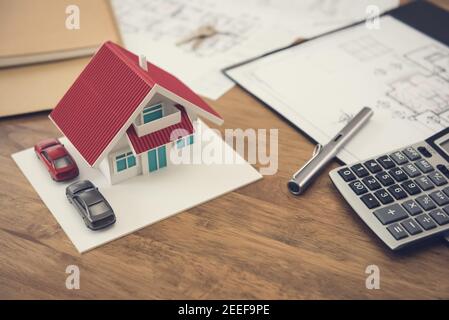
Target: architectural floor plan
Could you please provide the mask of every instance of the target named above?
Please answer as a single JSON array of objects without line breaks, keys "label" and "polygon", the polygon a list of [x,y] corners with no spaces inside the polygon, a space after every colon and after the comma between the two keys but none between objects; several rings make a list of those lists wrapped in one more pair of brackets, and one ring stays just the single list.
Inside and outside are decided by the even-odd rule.
[{"label": "architectural floor plan", "polygon": [[369,29],[364,23],[317,39],[263,58],[229,71],[229,75],[253,94],[267,103],[317,141],[324,144],[364,106],[370,106],[374,111],[374,116],[356,137],[340,152],[339,158],[345,162],[353,162],[392,150],[424,139],[449,126],[449,48],[444,44],[437,41],[390,16],[380,18],[379,29]]},{"label": "architectural floor plan", "polygon": [[[366,5],[374,5],[382,12],[397,6],[398,0],[298,0],[228,0],[224,1],[206,0],[130,0],[126,1],[112,0],[112,5],[125,46],[132,51],[145,54],[149,60],[179,77],[198,93],[209,98],[215,99],[232,87],[233,83],[220,73],[223,68],[274,49],[287,46],[299,38],[308,38],[366,18]],[[191,42],[179,43],[203,26],[211,26],[219,32],[212,36],[204,38],[198,46]]]},{"label": "architectural floor plan", "polygon": [[[378,99],[374,105],[375,108],[386,110],[391,109],[392,117],[416,120],[432,129],[437,130],[449,126],[449,49],[434,44],[423,46],[400,55],[394,54],[394,50],[383,44],[372,36],[366,35],[344,43],[339,46],[342,50],[362,63],[380,61],[384,55],[389,59],[388,65],[382,64],[373,67],[373,74],[377,77],[381,78],[390,74],[400,73],[399,77],[386,83],[385,97]],[[351,118],[343,111],[340,121],[347,122]],[[407,68],[415,68],[415,71],[407,72]],[[398,104],[393,104],[392,100]]]},{"label": "architectural floor plan", "polygon": [[422,70],[397,80],[389,84],[391,89],[387,93],[388,97],[392,98],[402,106],[411,112],[411,117],[433,129],[438,130],[449,126],[449,50],[440,47],[435,45],[429,45],[417,49],[403,56],[411,62],[417,64]]}]

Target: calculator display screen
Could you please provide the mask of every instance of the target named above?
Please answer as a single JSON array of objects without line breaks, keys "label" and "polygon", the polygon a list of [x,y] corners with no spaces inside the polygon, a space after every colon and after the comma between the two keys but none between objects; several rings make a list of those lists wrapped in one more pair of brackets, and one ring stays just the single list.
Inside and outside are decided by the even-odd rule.
[{"label": "calculator display screen", "polygon": [[437,133],[425,140],[434,150],[438,153],[449,163],[449,127],[446,127],[446,128]]},{"label": "calculator display screen", "polygon": [[441,142],[440,142],[439,146],[448,154],[449,154],[449,139],[447,139],[445,140]]}]

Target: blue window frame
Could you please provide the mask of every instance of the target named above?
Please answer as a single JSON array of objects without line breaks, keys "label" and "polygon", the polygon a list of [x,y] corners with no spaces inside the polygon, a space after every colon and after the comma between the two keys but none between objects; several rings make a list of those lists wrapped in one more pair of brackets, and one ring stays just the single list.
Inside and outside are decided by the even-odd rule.
[{"label": "blue window frame", "polygon": [[148,161],[149,171],[152,172],[157,170],[158,168],[157,162],[157,158],[156,149],[153,149],[148,152]]},{"label": "blue window frame", "polygon": [[159,168],[162,168],[167,166],[166,151],[166,147],[164,146],[162,146],[158,148],[158,162]]},{"label": "blue window frame", "polygon": [[133,167],[136,165],[136,159],[134,155],[130,155],[132,156],[128,156],[127,159],[128,168]]},{"label": "blue window frame", "polygon": [[120,172],[126,169],[127,169],[126,156],[127,155],[121,155],[116,157],[116,164],[117,172]]},{"label": "blue window frame", "polygon": [[136,166],[136,159],[133,153],[132,152],[128,152],[126,153],[122,153],[118,155],[115,157],[116,169],[117,172],[120,172],[132,167]]},{"label": "blue window frame", "polygon": [[180,149],[184,147],[185,146],[185,142],[184,138],[180,138],[182,139],[177,140],[176,143],[177,148]]},{"label": "blue window frame", "polygon": [[166,150],[166,146],[161,146],[161,147],[150,150],[147,154],[148,158],[148,168],[150,172],[152,172],[167,166]]},{"label": "blue window frame", "polygon": [[183,148],[184,146],[193,144],[194,140],[194,136],[193,134],[191,135],[186,137],[180,138],[180,139],[176,141],[176,147],[179,149]]},{"label": "blue window frame", "polygon": [[143,116],[143,122],[144,124],[159,119],[163,117],[163,112],[162,110],[163,106],[161,102],[157,104],[145,107],[142,112]]}]

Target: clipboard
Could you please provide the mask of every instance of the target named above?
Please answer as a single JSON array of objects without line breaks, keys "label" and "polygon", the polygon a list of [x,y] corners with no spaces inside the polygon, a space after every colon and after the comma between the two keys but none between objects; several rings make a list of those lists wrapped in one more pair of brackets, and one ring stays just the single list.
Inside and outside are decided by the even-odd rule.
[{"label": "clipboard", "polygon": [[[380,17],[390,16],[420,32],[448,46],[449,44],[449,34],[445,31],[449,29],[449,12],[439,7],[428,2],[420,1],[416,1],[402,6],[384,13]],[[253,97],[264,105],[268,107],[304,135],[310,140],[316,143],[323,143],[307,130],[297,123],[275,104],[266,101],[263,94],[257,93],[250,89],[245,82],[232,74],[241,68],[245,68],[253,64],[262,62],[266,59],[272,59],[278,55],[305,47],[305,44],[309,44],[313,43],[317,40],[321,41],[325,39],[359,26],[365,23],[365,21],[361,21],[307,40],[284,47],[250,59],[231,66],[223,70],[224,75],[233,81],[240,87]],[[339,153],[338,157],[343,163],[350,162],[351,156],[341,156]],[[353,162],[359,159],[352,157]]]}]

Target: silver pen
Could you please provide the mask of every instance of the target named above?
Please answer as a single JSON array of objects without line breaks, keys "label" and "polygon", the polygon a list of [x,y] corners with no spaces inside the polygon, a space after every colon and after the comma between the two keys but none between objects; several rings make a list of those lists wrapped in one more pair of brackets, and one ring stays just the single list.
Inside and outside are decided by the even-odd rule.
[{"label": "silver pen", "polygon": [[329,143],[324,146],[318,143],[314,150],[312,158],[300,169],[296,172],[288,183],[288,187],[291,193],[295,195],[299,195],[304,192],[313,180],[320,172],[335,156],[338,152],[355,134],[366,122],[371,117],[373,113],[372,109],[368,107],[363,107],[361,111],[349,121],[349,122]]}]

